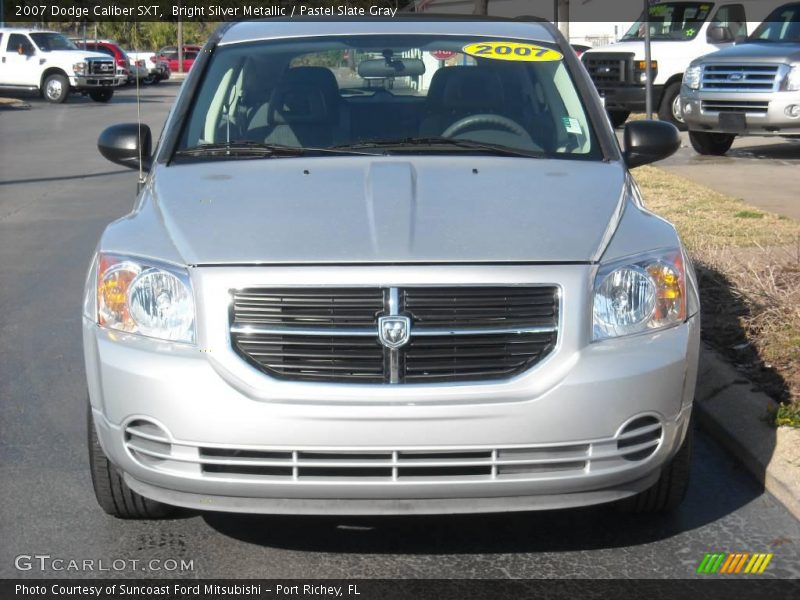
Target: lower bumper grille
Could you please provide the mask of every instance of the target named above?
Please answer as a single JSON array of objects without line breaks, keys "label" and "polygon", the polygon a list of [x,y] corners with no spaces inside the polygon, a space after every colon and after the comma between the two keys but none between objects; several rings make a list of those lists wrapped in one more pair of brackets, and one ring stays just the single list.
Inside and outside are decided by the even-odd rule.
[{"label": "lower bumper grille", "polygon": [[769,101],[751,101],[729,100],[702,101],[702,110],[708,112],[743,112],[749,114],[767,114],[769,107]]},{"label": "lower bumper grille", "polygon": [[478,482],[576,476],[585,473],[616,469],[650,458],[659,447],[663,434],[662,424],[656,417],[644,416],[633,420],[614,437],[592,441],[542,445],[503,447],[411,448],[319,450],[311,449],[213,447],[172,442],[167,433],[157,425],[140,419],[132,422],[125,428],[125,444],[133,458],[148,468],[186,475],[202,475],[209,478],[263,482],[328,482],[397,483],[465,481]]}]

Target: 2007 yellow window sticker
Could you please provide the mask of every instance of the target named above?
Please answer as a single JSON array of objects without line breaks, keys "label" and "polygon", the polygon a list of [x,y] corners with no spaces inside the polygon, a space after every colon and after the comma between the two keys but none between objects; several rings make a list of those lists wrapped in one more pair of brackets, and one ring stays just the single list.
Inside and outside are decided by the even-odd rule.
[{"label": "2007 yellow window sticker", "polygon": [[562,61],[563,54],[549,48],[526,43],[499,41],[486,41],[467,45],[462,48],[464,53],[478,58],[513,61],[538,62]]}]

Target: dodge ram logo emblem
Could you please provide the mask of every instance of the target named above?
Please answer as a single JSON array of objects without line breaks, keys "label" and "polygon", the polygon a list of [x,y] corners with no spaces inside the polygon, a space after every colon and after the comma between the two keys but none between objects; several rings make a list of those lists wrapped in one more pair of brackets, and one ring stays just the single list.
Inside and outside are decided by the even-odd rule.
[{"label": "dodge ram logo emblem", "polygon": [[384,346],[391,349],[399,348],[408,342],[410,331],[410,318],[401,316],[387,316],[383,317],[379,317],[378,325],[379,333],[379,339]]}]

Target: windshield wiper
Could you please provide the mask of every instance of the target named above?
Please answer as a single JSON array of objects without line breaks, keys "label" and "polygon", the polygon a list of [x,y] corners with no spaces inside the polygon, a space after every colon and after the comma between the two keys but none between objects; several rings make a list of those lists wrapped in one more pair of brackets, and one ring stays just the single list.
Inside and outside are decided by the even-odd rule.
[{"label": "windshield wiper", "polygon": [[349,150],[342,148],[333,149],[329,148],[300,147],[249,141],[245,140],[219,143],[206,143],[190,148],[176,151],[174,155],[181,157],[290,157],[320,154],[351,155],[374,155],[374,153]]},{"label": "windshield wiper", "polygon": [[480,151],[500,155],[533,158],[541,158],[546,155],[542,152],[517,149],[499,144],[463,139],[440,137],[409,137],[405,138],[366,141],[361,143],[333,146],[334,149],[384,148],[423,147],[446,147]]}]

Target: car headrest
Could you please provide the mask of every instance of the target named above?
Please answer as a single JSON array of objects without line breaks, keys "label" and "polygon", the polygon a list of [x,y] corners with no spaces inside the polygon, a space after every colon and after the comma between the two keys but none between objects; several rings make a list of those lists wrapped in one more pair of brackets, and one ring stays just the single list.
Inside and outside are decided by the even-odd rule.
[{"label": "car headrest", "polygon": [[299,123],[327,123],[334,119],[340,97],[335,77],[329,69],[322,67],[296,67],[287,71],[283,78],[273,90],[269,105],[268,124]]},{"label": "car headrest", "polygon": [[446,109],[465,109],[502,110],[505,106],[505,100],[501,78],[495,71],[487,67],[476,66],[459,68],[457,73],[450,76],[445,83],[442,102]]}]

